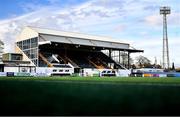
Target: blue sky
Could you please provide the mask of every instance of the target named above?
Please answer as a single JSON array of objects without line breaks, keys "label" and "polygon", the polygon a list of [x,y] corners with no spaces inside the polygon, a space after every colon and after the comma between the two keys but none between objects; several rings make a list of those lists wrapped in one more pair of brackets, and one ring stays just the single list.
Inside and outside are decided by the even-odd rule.
[{"label": "blue sky", "polygon": [[[53,29],[71,31],[75,32],[79,32],[96,35],[112,37],[116,40],[123,41],[130,43],[134,47],[138,49],[144,49],[145,51],[142,55],[147,56],[153,63],[155,56],[160,63],[162,56],[162,16],[159,15],[159,6],[170,6],[172,13],[168,17],[168,29],[170,56],[170,62],[175,62],[175,66],[176,65],[180,66],[180,53],[176,53],[180,48],[180,0],[88,0],[24,0],[0,0],[0,37],[5,43],[5,52],[11,52],[15,49],[11,47],[13,46],[16,38],[23,28],[27,25]],[[141,54],[133,54],[132,57],[137,56]]]},{"label": "blue sky", "polygon": [[[1,0],[0,5],[0,19],[3,19],[10,18],[24,14],[28,12],[31,12],[37,10],[40,6],[42,7],[51,5],[53,6],[64,7],[70,5],[75,5],[80,4],[84,2],[86,2],[89,0]],[[35,5],[39,6],[38,7],[37,9],[34,9],[31,7]]]}]

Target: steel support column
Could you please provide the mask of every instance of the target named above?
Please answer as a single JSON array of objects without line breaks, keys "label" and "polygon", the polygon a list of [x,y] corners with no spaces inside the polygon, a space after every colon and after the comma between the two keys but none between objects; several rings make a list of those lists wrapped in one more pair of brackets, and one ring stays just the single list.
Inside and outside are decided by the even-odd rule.
[{"label": "steel support column", "polygon": [[130,52],[128,52],[128,69],[130,69]]}]

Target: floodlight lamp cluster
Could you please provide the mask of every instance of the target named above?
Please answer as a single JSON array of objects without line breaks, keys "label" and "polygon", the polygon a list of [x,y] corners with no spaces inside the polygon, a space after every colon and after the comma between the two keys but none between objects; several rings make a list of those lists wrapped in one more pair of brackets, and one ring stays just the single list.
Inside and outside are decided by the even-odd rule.
[{"label": "floodlight lamp cluster", "polygon": [[160,7],[160,14],[167,15],[165,14],[170,14],[171,12],[170,7],[164,6],[165,7]]}]

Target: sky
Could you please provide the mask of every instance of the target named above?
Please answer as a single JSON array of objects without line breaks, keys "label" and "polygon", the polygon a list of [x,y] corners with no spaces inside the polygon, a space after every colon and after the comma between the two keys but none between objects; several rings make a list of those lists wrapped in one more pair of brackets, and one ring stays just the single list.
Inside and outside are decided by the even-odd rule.
[{"label": "sky", "polygon": [[169,43],[170,59],[170,63],[174,62],[176,66],[180,66],[180,52],[178,52],[180,49],[180,0],[0,0],[0,38],[5,44],[4,52],[14,52],[14,43],[17,37],[25,26],[33,26],[37,27],[76,32],[101,36],[105,36],[114,38],[116,40],[126,42],[131,44],[131,46],[137,49],[143,49],[144,53],[131,54],[132,58],[134,58],[137,56],[142,55],[150,59],[154,63],[156,57],[158,63],[162,62],[162,23],[162,17],[159,13],[159,8],[162,6],[167,6],[171,7],[171,13],[168,17],[168,35]]}]

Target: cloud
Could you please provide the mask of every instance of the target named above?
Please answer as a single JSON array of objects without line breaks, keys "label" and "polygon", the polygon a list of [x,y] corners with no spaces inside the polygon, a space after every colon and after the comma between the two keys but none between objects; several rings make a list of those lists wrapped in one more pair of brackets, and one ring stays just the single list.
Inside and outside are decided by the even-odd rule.
[{"label": "cloud", "polygon": [[149,16],[145,17],[144,22],[148,24],[149,25],[155,26],[159,26],[162,25],[162,19],[160,15],[151,15],[153,16]]},{"label": "cloud", "polygon": [[[162,44],[161,35],[162,16],[159,15],[159,11],[158,7],[160,2],[156,0],[148,1],[150,0],[95,0],[89,1],[79,5],[64,7],[59,7],[56,5],[58,1],[56,0],[49,0],[50,5],[44,5],[34,2],[25,6],[23,6],[27,13],[21,16],[20,16],[5,20],[0,20],[0,37],[5,43],[5,52],[13,52],[15,47],[13,47],[16,37],[24,27],[29,25],[34,26],[54,29],[86,33],[100,35],[110,36],[130,42],[134,47],[140,49],[144,49],[145,51],[144,55],[154,60],[154,56],[161,58]],[[174,26],[179,29],[180,27],[180,14],[176,11],[171,14],[168,18],[168,22],[170,23],[170,27]],[[178,60],[172,52],[179,49],[179,43],[178,38],[173,38],[170,42],[170,46],[172,57],[174,61],[178,62]],[[157,34],[154,34],[153,30],[155,30]],[[131,54],[134,56],[140,54]],[[180,56],[176,53],[179,58]],[[158,30],[154,29],[158,28]]]},{"label": "cloud", "polygon": [[[162,62],[162,46],[163,40],[158,38],[154,39],[152,38],[148,38],[150,39],[144,40],[145,41],[138,39],[140,40],[131,40],[131,45],[135,45],[136,48],[143,49],[144,51],[144,53],[131,54],[134,59],[136,56],[142,55],[147,57],[152,61],[150,62],[154,62],[154,57],[156,57],[158,61],[158,63]],[[176,52],[179,47],[180,43],[180,41],[176,41],[179,40],[177,36],[176,38],[173,38],[169,39],[169,47],[170,59],[170,63],[175,62],[176,66],[180,65],[179,62],[180,54]]]},{"label": "cloud", "polygon": [[115,30],[113,31],[121,32],[125,30],[127,28],[126,25],[119,25],[113,29]]},{"label": "cloud", "polygon": [[[155,14],[157,15],[150,15],[144,18],[144,23],[148,24],[149,25],[155,26],[159,26],[163,24],[163,16],[159,14]],[[178,24],[180,28],[180,13],[176,12],[174,12],[170,14],[167,16],[167,23],[172,26],[177,26]]]},{"label": "cloud", "polygon": [[47,0],[49,3],[54,5],[55,4],[59,3],[61,0]]},{"label": "cloud", "polygon": [[[107,18],[108,16],[108,12],[102,8],[97,7],[91,8],[87,6],[88,4],[91,5],[90,3],[86,3],[77,7],[73,7],[69,12],[66,8],[62,10],[55,7],[49,6],[51,7],[44,7],[36,11],[28,13],[24,15],[17,17],[5,20],[1,20],[0,23],[1,24],[0,31],[0,37],[5,43],[6,44],[5,49],[6,52],[11,52],[15,49],[11,46],[14,45],[15,40],[18,34],[19,34],[23,27],[28,26],[28,25],[33,26],[49,28],[63,30],[78,31],[77,25],[79,21],[80,22],[85,21],[82,23],[85,23],[87,25],[92,23],[88,22],[90,19],[94,22],[96,22],[103,18]],[[32,4],[32,8],[34,7]]]},{"label": "cloud", "polygon": [[44,7],[44,5],[39,3],[37,0],[36,0],[29,2],[29,3],[25,1],[20,2],[17,4],[21,7],[19,8],[23,10],[22,11],[26,13],[35,11],[40,9]]}]

